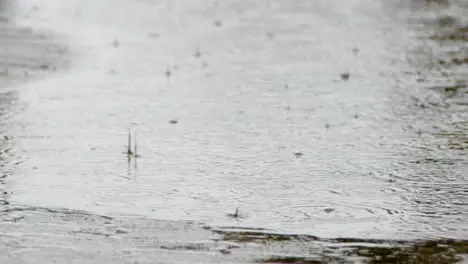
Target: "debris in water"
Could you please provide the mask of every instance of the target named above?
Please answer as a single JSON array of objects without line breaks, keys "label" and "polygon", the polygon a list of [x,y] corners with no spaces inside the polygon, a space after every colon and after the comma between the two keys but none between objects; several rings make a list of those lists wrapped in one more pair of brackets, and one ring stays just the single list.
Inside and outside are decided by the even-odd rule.
[{"label": "debris in water", "polygon": [[158,33],[151,33],[150,32],[149,37],[154,38],[159,38],[160,36],[160,34]]},{"label": "debris in water", "polygon": [[132,152],[132,140],[130,130],[128,133],[128,142],[127,149],[126,153],[129,160],[130,160],[131,157],[137,158],[141,156],[139,154],[138,156],[137,147],[136,132],[134,135],[134,149]]},{"label": "debris in water", "polygon": [[135,138],[134,142],[135,140],[134,151],[134,155],[132,155],[136,158],[140,157],[140,155],[138,155],[137,148],[137,141],[136,132],[135,134]]},{"label": "debris in water", "polygon": [[225,255],[228,254],[232,253],[230,252],[232,251],[226,248],[222,248],[224,249],[220,249],[219,252]]},{"label": "debris in water", "polygon": [[169,123],[172,124],[177,124],[178,122],[178,120],[169,120]]},{"label": "debris in water", "polygon": [[215,20],[213,23],[214,26],[219,27],[223,24],[222,23],[220,20]]},{"label": "debris in water", "polygon": [[240,207],[237,207],[235,212],[233,213],[231,213],[227,214],[228,217],[233,218],[238,218],[240,217],[239,208]]},{"label": "debris in water", "polygon": [[326,208],[325,207],[324,212],[329,213],[333,212],[335,209],[331,208]]},{"label": "debris in water", "polygon": [[425,81],[425,78],[423,77],[418,77],[416,80],[416,82],[420,83]]},{"label": "debris in water", "polygon": [[194,54],[193,56],[196,58],[200,58],[202,54],[200,50],[197,50]]},{"label": "debris in water", "polygon": [[342,80],[349,80],[350,76],[350,73],[341,73],[340,76]]},{"label": "debris in water", "polygon": [[115,230],[115,233],[118,234],[125,234],[129,233],[128,230],[127,230],[123,228],[119,228]]},{"label": "debris in water", "polygon": [[302,155],[303,157],[303,153],[298,151],[294,152],[294,154],[296,157],[297,158],[301,157]]},{"label": "debris in water", "polygon": [[128,132],[128,141],[127,150],[127,154],[128,156],[132,156],[133,154],[132,150],[131,149],[131,134],[132,133]]},{"label": "debris in water", "polygon": [[169,68],[167,69],[166,69],[165,73],[164,71],[165,76],[169,78],[172,74],[172,72]]}]

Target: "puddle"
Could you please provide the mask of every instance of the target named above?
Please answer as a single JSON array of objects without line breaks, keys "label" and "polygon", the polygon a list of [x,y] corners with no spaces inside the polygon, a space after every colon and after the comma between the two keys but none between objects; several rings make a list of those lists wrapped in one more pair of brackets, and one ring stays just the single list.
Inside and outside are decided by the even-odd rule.
[{"label": "puddle", "polygon": [[56,260],[61,263],[153,263],[156,258],[162,263],[456,263],[467,250],[466,172],[468,168],[466,49],[466,23],[460,13],[467,8],[448,1],[414,1],[403,3],[364,0],[303,2],[299,3],[231,1],[161,2],[110,0],[89,2],[52,0],[42,4],[27,0],[18,3],[18,17],[0,20],[0,88],[0,143],[0,224],[4,232],[0,238],[0,262],[18,263]]}]

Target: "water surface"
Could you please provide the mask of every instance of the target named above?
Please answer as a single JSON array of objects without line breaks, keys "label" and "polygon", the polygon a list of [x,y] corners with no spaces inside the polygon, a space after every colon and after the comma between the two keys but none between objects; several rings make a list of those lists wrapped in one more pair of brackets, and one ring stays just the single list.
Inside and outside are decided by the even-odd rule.
[{"label": "water surface", "polygon": [[[19,26],[32,28],[29,38],[37,31],[49,36],[48,47],[63,46],[67,48],[49,51],[71,61],[65,66],[48,69],[56,60],[40,59],[39,69],[51,74],[40,80],[16,85],[13,99],[2,95],[6,101],[1,130],[4,136],[2,160],[4,204],[37,208],[64,208],[111,216],[134,215],[169,221],[191,220],[213,226],[234,226],[266,228],[279,232],[306,234],[326,238],[344,237],[394,239],[467,238],[467,187],[466,120],[466,98],[459,94],[455,103],[432,87],[447,83],[447,77],[432,78],[434,54],[445,55],[427,35],[436,28],[427,23],[427,19],[449,8],[435,4],[403,4],[364,0],[299,2],[265,1],[190,1],[70,1],[66,2],[55,0],[41,5],[28,0],[16,4],[15,32]],[[128,131],[137,136],[139,158],[128,160],[126,153]],[[228,218],[236,209],[240,209],[241,219]],[[437,72],[458,73],[454,67]],[[22,38],[9,36],[14,42]],[[464,8],[455,4],[454,11]]]}]

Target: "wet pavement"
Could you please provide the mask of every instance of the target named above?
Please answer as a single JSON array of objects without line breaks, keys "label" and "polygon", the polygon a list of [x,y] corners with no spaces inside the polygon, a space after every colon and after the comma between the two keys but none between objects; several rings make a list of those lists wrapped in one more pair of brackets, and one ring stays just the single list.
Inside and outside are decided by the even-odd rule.
[{"label": "wet pavement", "polygon": [[[356,263],[371,259],[373,263],[427,263],[430,254],[432,263],[455,263],[457,253],[468,253],[468,213],[467,105],[468,23],[463,15],[468,7],[463,1],[404,1],[392,3],[366,0],[297,2],[271,1],[132,1],[52,1],[42,4],[28,0],[0,2],[0,102],[0,187],[1,263],[140,263],[246,263],[257,261],[268,263]],[[128,155],[128,132],[132,145]],[[446,250],[435,250],[439,242]]]}]

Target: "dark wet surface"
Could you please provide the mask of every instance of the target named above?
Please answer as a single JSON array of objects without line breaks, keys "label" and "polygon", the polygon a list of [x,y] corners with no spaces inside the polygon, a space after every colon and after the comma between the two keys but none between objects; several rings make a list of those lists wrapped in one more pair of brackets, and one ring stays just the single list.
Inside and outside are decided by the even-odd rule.
[{"label": "dark wet surface", "polygon": [[[0,24],[0,62],[7,74],[0,75],[0,183],[1,263],[33,263],[37,260],[65,263],[225,263],[255,262],[276,263],[348,263],[367,261],[382,263],[454,263],[461,254],[467,254],[468,214],[467,58],[467,4],[455,1],[411,1],[396,3],[363,0],[302,2],[183,1],[54,1],[42,4],[32,1],[0,2],[4,18]],[[138,142],[138,150],[127,151],[128,130]]]},{"label": "dark wet surface", "polygon": [[325,239],[309,235],[297,234],[286,234],[260,228],[216,227],[185,221],[167,221],[131,216],[111,217],[72,210],[17,206],[1,211],[1,225],[2,230],[0,256],[1,263],[37,263],[37,260],[61,263],[253,263],[361,263],[369,261],[371,263],[453,263],[461,258],[459,254],[468,254],[468,241],[461,241],[445,239],[434,241],[377,240],[373,239],[343,238]]}]

